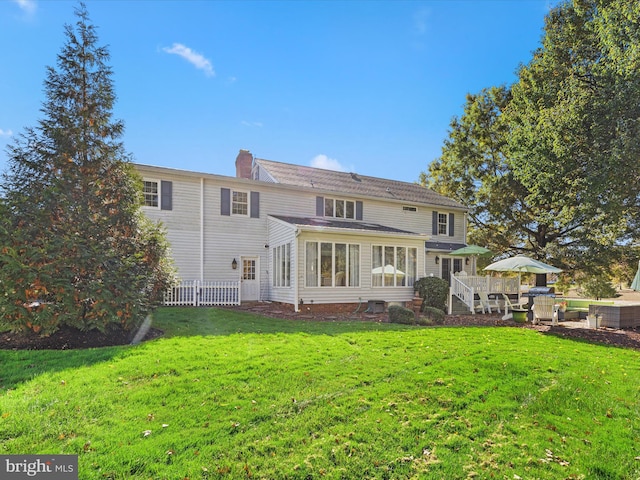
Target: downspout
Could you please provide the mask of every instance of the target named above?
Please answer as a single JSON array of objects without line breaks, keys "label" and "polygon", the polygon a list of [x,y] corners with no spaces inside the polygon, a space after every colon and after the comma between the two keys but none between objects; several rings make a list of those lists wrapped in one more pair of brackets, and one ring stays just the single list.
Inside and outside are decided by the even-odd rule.
[{"label": "downspout", "polygon": [[298,238],[300,231],[297,226],[294,231],[294,235],[296,254],[296,260],[294,263],[294,277],[295,281],[294,296],[294,311],[299,314],[299,279],[298,274],[299,266],[299,262],[298,260],[300,256],[299,253],[299,245]]},{"label": "downspout", "polygon": [[200,275],[201,281],[204,281],[204,179],[205,178],[201,177],[200,186]]}]

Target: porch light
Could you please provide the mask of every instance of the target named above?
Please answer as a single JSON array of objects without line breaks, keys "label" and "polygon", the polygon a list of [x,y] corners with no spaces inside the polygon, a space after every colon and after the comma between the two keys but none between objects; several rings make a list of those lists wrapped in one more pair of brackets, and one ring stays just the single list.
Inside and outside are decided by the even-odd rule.
[{"label": "porch light", "polygon": [[238,264],[235,258],[234,258],[231,264],[232,268],[232,269],[236,270],[238,265]]},{"label": "porch light", "polygon": [[437,256],[435,258],[435,263],[438,264],[439,264],[440,258],[441,257]]},{"label": "porch light", "polygon": [[465,265],[469,265],[470,261],[469,257],[466,257],[465,260]]}]

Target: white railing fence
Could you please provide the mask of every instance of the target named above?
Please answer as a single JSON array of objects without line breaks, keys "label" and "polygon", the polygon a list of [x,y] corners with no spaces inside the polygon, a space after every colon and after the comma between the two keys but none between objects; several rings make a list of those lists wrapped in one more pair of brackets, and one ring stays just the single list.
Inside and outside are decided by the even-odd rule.
[{"label": "white railing fence", "polygon": [[184,281],[177,285],[172,287],[165,292],[163,305],[168,306],[221,306],[240,305],[241,298],[240,291],[240,282],[216,282],[194,281]]},{"label": "white railing fence", "polygon": [[[452,275],[451,282],[450,293],[451,297],[456,296],[467,305],[470,311],[474,313],[474,297],[476,292],[485,292],[489,294],[505,294],[509,295],[520,294],[520,280],[516,277],[507,278],[490,276],[484,276]],[[453,301],[450,298],[449,305],[451,311]]]},{"label": "white railing fence", "polygon": [[461,300],[469,309],[473,314],[474,310],[474,300],[475,292],[474,288],[464,283],[463,279],[468,277],[457,277],[452,274],[451,281],[449,307],[449,314],[453,314],[453,303],[452,299],[454,295]]}]

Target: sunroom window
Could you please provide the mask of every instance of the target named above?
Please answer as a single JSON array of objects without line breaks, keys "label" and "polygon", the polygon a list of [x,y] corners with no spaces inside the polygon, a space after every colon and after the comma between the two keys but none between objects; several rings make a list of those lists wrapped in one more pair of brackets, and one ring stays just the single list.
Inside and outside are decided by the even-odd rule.
[{"label": "sunroom window", "polygon": [[356,244],[321,242],[307,242],[305,248],[305,282],[307,287],[358,287],[360,283],[360,246]]}]

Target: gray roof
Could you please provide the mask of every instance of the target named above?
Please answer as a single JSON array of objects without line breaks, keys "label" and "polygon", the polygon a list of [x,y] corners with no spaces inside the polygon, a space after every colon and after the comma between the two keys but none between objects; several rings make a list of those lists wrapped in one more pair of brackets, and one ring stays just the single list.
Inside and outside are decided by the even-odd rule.
[{"label": "gray roof", "polygon": [[344,194],[360,195],[400,201],[415,204],[421,204],[467,210],[465,206],[458,202],[417,184],[361,175],[355,173],[341,172],[278,162],[256,158],[255,163],[266,171],[276,183],[312,188]]},{"label": "gray roof", "polygon": [[425,241],[425,249],[430,251],[433,250],[439,250],[451,252],[460,248],[467,246],[466,244],[447,242],[429,241]]},{"label": "gray roof", "polygon": [[305,227],[320,227],[334,229],[343,229],[353,231],[364,231],[385,233],[409,235],[418,235],[425,236],[418,233],[408,231],[382,225],[365,222],[358,222],[312,217],[299,217],[274,215],[269,216],[293,225]]}]

